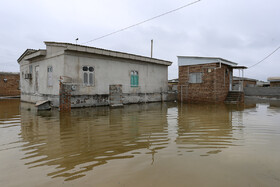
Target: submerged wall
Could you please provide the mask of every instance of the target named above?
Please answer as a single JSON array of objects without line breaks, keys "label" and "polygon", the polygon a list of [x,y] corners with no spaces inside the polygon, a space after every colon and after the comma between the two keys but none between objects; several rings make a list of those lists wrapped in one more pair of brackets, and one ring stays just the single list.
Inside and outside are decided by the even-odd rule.
[{"label": "submerged wall", "polygon": [[280,87],[245,87],[244,90],[245,96],[255,96],[272,97],[280,97]]}]

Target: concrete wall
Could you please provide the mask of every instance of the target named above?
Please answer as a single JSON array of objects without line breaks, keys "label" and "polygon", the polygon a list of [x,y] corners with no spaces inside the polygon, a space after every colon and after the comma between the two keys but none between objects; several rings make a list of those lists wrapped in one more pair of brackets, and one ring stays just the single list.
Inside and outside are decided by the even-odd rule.
[{"label": "concrete wall", "polygon": [[[23,101],[30,102],[34,103],[40,100],[51,100],[57,107],[59,103],[58,99],[59,91],[59,78],[63,75],[64,63],[64,55],[60,54],[55,55],[49,58],[38,59],[31,62],[24,59],[20,64],[20,70],[21,92],[21,100]],[[47,70],[48,66],[53,66],[53,77],[52,81],[53,85],[48,87],[47,82]],[[36,79],[36,75],[35,70],[37,66],[39,68],[38,79],[38,91],[35,90]],[[32,79],[25,79],[25,74],[30,73],[32,74]],[[29,66],[32,66],[32,72],[29,72]]]},{"label": "concrete wall", "polygon": [[[228,66],[222,64],[220,68],[218,63],[211,64],[198,65],[184,66],[179,66],[179,73],[178,96],[178,100],[182,100],[185,102],[223,102],[228,94],[230,81],[230,74],[233,70]],[[189,83],[189,73],[197,73],[199,72],[203,73],[202,78],[202,83]]]},{"label": "concrete wall", "polygon": [[271,97],[280,97],[280,87],[248,87],[244,88],[245,97],[246,96],[262,96],[266,97],[264,96]]},{"label": "concrete wall", "polygon": [[0,72],[0,97],[3,96],[18,96],[20,95],[20,91],[19,86],[20,77],[19,73],[12,73]]},{"label": "concrete wall", "polygon": [[[163,92],[167,92],[168,88],[168,82],[167,78],[168,74],[167,70],[168,70],[167,66],[155,64],[146,63],[138,61],[121,59],[101,56],[99,55],[93,55],[91,56],[83,54],[69,54],[69,53],[65,55],[65,67],[64,72],[67,76],[71,77],[73,83],[82,84],[79,89],[77,93],[82,95],[103,94],[109,94],[109,85],[113,85],[120,84],[123,86],[123,93],[148,93]],[[94,86],[87,86],[83,85],[83,74],[82,67],[85,66],[90,66],[94,67]],[[131,71],[138,71],[139,77],[139,87],[130,87],[130,75]]]}]

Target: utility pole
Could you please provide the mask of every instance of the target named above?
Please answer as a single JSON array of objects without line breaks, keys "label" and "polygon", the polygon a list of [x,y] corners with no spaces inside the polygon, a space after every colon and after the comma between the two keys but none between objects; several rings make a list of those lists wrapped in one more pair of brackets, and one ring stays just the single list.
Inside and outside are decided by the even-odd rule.
[{"label": "utility pole", "polygon": [[151,58],[153,58],[153,38],[151,41]]}]

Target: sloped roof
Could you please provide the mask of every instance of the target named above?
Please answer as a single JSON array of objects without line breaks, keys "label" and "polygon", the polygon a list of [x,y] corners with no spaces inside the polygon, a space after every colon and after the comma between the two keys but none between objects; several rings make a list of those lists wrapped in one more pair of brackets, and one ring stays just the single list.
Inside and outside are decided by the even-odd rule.
[{"label": "sloped roof", "polygon": [[[152,58],[138,55],[132,54],[116,51],[109,50],[93,47],[68,43],[58,42],[45,42],[46,46],[51,46],[62,47],[64,52],[65,51],[70,51],[86,53],[113,57],[118,58],[122,58],[124,59],[135,60],[150,63],[158,64],[163,65],[170,66],[173,62],[154,58]],[[29,56],[27,58],[30,60],[39,56],[43,56],[46,55],[46,50],[40,50],[28,49],[19,57],[18,62],[20,62],[25,56]]]},{"label": "sloped roof", "polygon": [[25,56],[35,52],[39,50],[31,49],[26,49],[24,53],[17,59],[18,63],[22,60]]},{"label": "sloped roof", "polygon": [[99,48],[89,46],[72,44],[73,43],[54,42],[50,42],[47,41],[44,43],[48,46],[53,46],[64,47],[66,51],[76,51],[80,52],[89,53],[107,56],[121,58],[133,60],[137,60],[145,62],[159,64],[168,66],[172,64],[172,63],[173,62],[164,60],[153,58],[143,56],[132,54],[116,51]]}]

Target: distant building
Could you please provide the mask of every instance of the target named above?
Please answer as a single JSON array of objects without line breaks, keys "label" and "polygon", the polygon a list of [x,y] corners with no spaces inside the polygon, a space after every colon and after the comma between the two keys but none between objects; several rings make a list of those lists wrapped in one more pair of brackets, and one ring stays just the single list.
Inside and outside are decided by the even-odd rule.
[{"label": "distant building", "polygon": [[177,86],[178,88],[178,84],[179,80],[177,79],[171,79],[173,80],[168,80],[168,85],[169,91],[177,91],[178,90]]},{"label": "distant building", "polygon": [[270,87],[270,83],[268,82],[263,81],[259,80],[258,82],[257,80],[257,87]]},{"label": "distant building", "polygon": [[12,96],[12,97],[16,96],[20,96],[20,92],[19,85],[20,77],[19,73],[4,72],[0,72],[0,97],[3,96]]},{"label": "distant building", "polygon": [[[224,102],[229,94],[230,91],[233,91],[233,69],[247,69],[243,66],[237,66],[237,63],[226,60],[221,58],[211,57],[202,57],[182,56],[178,56],[179,74],[178,95],[178,99],[182,101],[191,102]],[[244,94],[242,93],[243,89],[240,90],[241,97],[238,92],[237,98],[242,100]]]},{"label": "distant building", "polygon": [[258,80],[244,77],[235,77],[234,75],[233,80],[233,90],[239,90],[241,89],[241,85],[243,82],[243,88],[248,87],[256,87],[257,85]]},{"label": "distant building", "polygon": [[269,77],[268,80],[270,83],[270,87],[280,87],[280,77]]},{"label": "distant building", "polygon": [[[34,50],[28,49],[19,57],[18,62],[20,65],[21,93],[21,100],[34,103],[40,100],[50,100],[53,105],[57,107],[65,102],[71,102],[71,107],[84,107],[104,105],[108,105],[114,103],[122,103],[120,104],[147,102],[163,101],[167,99],[168,83],[168,67],[173,62],[131,54],[97,48],[67,43],[53,42],[45,42],[47,49]],[[61,95],[67,95],[64,99]]]}]

